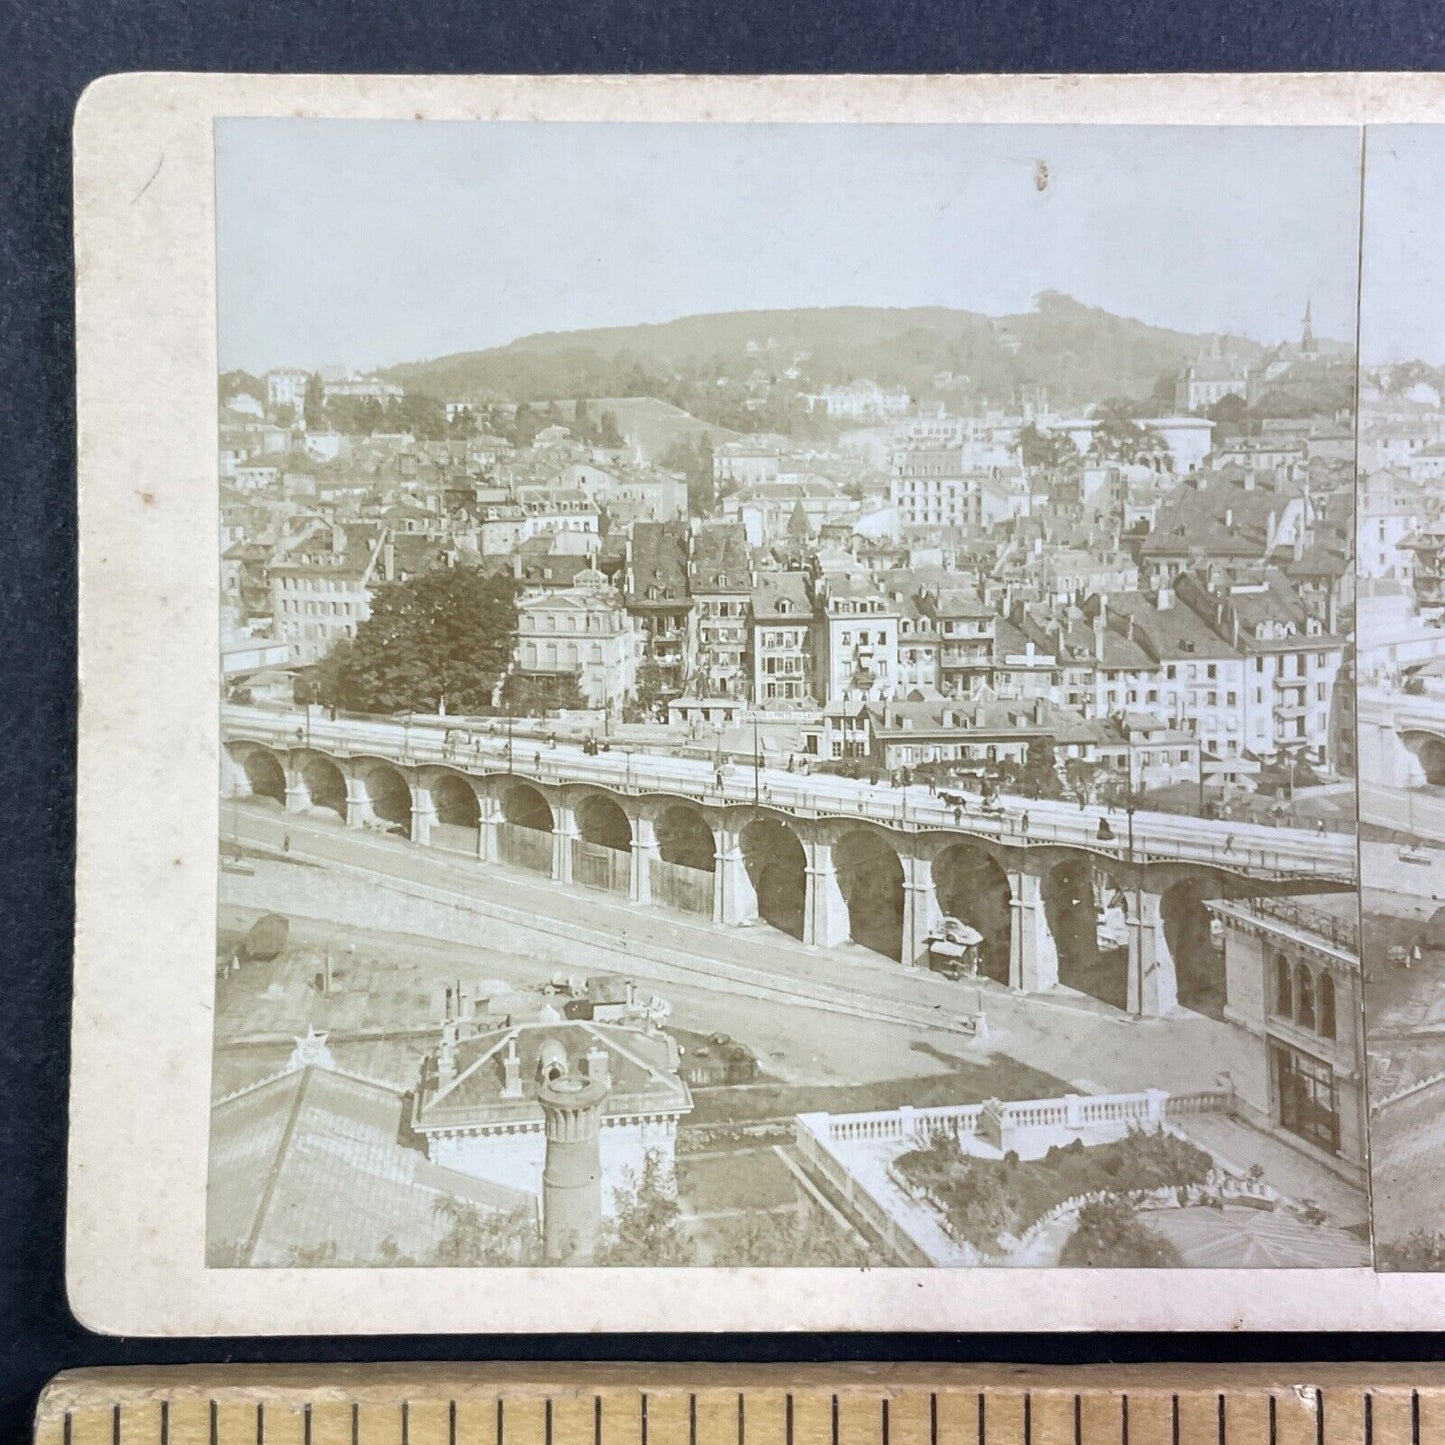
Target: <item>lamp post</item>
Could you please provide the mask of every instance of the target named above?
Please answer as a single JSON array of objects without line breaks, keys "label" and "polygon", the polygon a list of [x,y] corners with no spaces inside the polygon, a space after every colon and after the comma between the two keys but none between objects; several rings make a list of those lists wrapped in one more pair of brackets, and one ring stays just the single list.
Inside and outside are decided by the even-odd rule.
[{"label": "lamp post", "polygon": [[760,805],[761,792],[760,787],[760,775],[762,760],[759,735],[759,726],[756,711],[752,716],[753,747],[754,763],[754,797],[755,807]]}]

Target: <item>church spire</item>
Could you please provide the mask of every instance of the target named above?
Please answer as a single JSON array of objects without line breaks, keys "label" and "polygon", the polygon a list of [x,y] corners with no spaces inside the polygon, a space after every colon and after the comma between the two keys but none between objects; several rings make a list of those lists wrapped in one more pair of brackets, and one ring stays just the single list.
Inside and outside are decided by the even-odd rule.
[{"label": "church spire", "polygon": [[1303,326],[1301,342],[1301,351],[1306,354],[1313,354],[1315,350],[1315,339],[1312,324],[1312,303],[1308,298],[1303,319]]}]

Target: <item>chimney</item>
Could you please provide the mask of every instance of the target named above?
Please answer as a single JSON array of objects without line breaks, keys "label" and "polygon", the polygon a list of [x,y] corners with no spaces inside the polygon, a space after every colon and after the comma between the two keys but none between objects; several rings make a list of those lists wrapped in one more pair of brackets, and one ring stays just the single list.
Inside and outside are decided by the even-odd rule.
[{"label": "chimney", "polygon": [[443,1026],[441,1042],[438,1053],[437,1072],[439,1083],[446,1084],[455,1079],[457,1071],[456,1050],[458,1035],[458,1027],[455,1019],[448,1019]]},{"label": "chimney", "polygon": [[514,1035],[509,1041],[507,1051],[503,1058],[503,1086],[500,1096],[505,1099],[518,1099],[522,1097],[520,1061],[516,1048],[516,1040]]},{"label": "chimney", "polygon": [[606,1047],[600,1041],[590,1047],[584,1058],[584,1074],[588,1082],[597,1084],[606,1089],[611,1088],[610,1071],[610,1055]]},{"label": "chimney", "polygon": [[383,545],[383,574],[386,581],[390,582],[395,580],[395,551],[394,544],[389,540]]}]

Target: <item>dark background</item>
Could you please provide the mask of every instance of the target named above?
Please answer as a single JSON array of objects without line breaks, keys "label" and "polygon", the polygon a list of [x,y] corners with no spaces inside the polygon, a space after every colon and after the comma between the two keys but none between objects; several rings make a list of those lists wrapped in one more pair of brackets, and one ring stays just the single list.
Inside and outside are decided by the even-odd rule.
[{"label": "dark background", "polygon": [[[582,0],[545,6],[524,0],[413,0],[412,5],[363,0],[0,0],[0,297],[0,695],[0,1232],[0,1443],[25,1439],[36,1393],[55,1370],[82,1365],[237,1360],[525,1359],[1025,1360],[1065,1363],[1123,1360],[1430,1358],[1440,1349],[1434,1336],[803,1336],[587,1336],[153,1341],[94,1337],[75,1324],[65,1303],[62,1250],[74,809],[75,529],[70,124],[78,94],[95,75],[126,70],[517,72],[1135,71],[1432,69],[1445,60],[1445,12],[1427,0],[1294,0],[984,0],[836,0],[811,10],[767,0]],[[135,679],[164,707],[165,679]]]}]

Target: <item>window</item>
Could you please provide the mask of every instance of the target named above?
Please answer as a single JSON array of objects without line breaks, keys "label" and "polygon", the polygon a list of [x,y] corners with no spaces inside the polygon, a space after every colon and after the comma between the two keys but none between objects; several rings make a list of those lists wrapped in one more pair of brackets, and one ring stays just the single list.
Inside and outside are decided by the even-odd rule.
[{"label": "window", "polygon": [[1295,973],[1295,1021],[1302,1027],[1313,1031],[1316,1026],[1314,984],[1312,975],[1304,964],[1298,964]]},{"label": "window", "polygon": [[1281,1126],[1334,1155],[1340,1151],[1340,1129],[1337,1095],[1333,1073],[1329,1065],[1297,1050],[1275,1043],[1273,1047],[1276,1099]]},{"label": "window", "polygon": [[1293,1016],[1293,997],[1292,976],[1288,960],[1282,954],[1275,957],[1275,1012],[1285,1016]]},{"label": "window", "polygon": [[1331,975],[1326,973],[1321,976],[1318,992],[1318,1031],[1322,1036],[1332,1039],[1336,1038],[1336,1018],[1335,989]]}]

